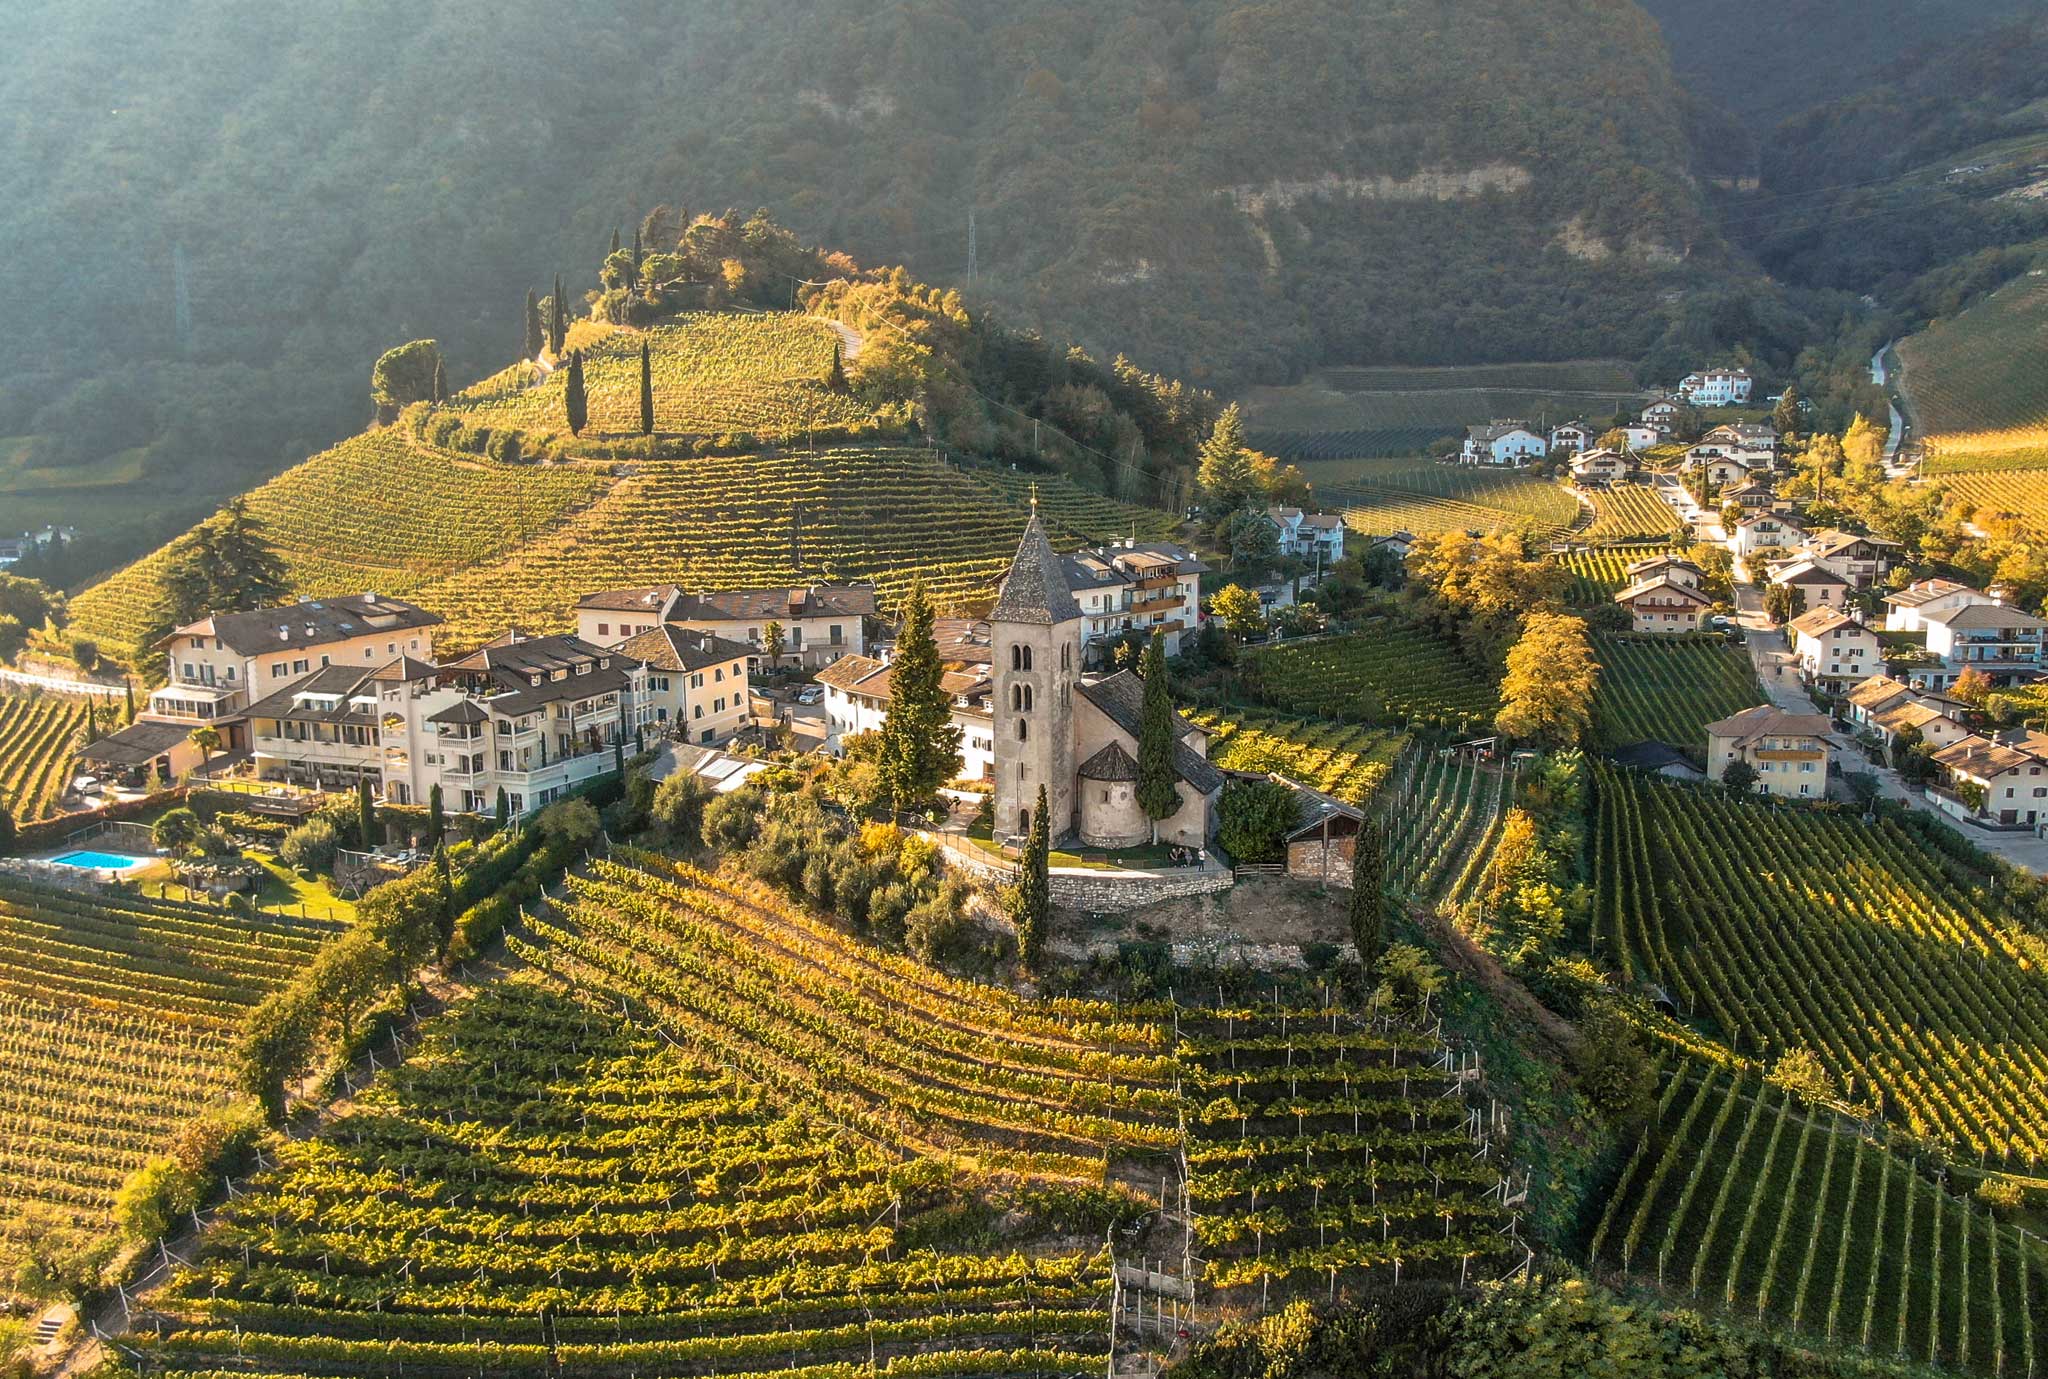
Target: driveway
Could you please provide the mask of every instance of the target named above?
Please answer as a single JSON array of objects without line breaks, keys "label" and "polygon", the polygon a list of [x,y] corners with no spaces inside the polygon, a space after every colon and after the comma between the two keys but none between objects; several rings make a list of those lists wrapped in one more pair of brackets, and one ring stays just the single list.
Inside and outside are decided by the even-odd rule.
[{"label": "driveway", "polygon": [[1800,681],[1789,643],[1783,630],[1773,625],[1764,610],[1761,592],[1753,584],[1737,581],[1734,588],[1737,621],[1744,631],[1748,650],[1759,682],[1774,705],[1790,712],[1810,714],[1818,711]]}]

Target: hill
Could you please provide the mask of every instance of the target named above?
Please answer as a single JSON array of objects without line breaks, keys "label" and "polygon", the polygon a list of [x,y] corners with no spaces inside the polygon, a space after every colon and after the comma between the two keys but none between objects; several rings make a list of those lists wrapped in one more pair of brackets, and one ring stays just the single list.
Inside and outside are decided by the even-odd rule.
[{"label": "hill", "polygon": [[1901,381],[1920,435],[1932,451],[1930,469],[1972,468],[2002,462],[2013,451],[2048,448],[2048,334],[2048,262],[2025,273],[1980,302],[1900,342]]},{"label": "hill", "polygon": [[596,0],[573,19],[536,0],[340,4],[303,27],[250,0],[179,9],[25,0],[0,106],[39,113],[0,148],[0,245],[14,269],[14,310],[39,322],[36,345],[0,383],[0,446],[20,459],[15,501],[90,529],[77,574],[204,510],[360,425],[362,365],[385,347],[422,335],[442,340],[458,384],[495,370],[520,338],[522,293],[581,263],[658,199],[701,209],[764,205],[809,236],[965,289],[1018,321],[1206,383],[1278,378],[1312,362],[1438,362],[1639,353],[1663,328],[1662,292],[1733,276],[1688,178],[1684,126],[1657,28],[1631,3],[1277,0],[1102,8],[1063,1],[926,0],[895,7],[774,0],[741,9]]}]

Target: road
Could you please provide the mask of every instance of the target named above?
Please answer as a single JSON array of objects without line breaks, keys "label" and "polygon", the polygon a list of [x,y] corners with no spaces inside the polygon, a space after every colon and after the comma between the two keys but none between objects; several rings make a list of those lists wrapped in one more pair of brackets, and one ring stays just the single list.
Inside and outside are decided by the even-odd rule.
[{"label": "road", "polygon": [[1870,368],[1872,380],[1875,385],[1886,388],[1889,411],[1889,430],[1884,457],[1884,464],[1888,477],[1901,477],[1910,472],[1910,467],[1900,465],[1897,456],[1905,437],[1906,421],[1895,400],[1895,390],[1889,387],[1890,380],[1885,358],[1897,342],[1891,341],[1877,351],[1871,359]]}]

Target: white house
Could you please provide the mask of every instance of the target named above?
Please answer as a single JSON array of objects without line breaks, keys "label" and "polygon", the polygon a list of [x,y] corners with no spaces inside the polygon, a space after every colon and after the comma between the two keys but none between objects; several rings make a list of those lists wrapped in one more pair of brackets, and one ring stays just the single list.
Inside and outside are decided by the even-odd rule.
[{"label": "white house", "polygon": [[1830,529],[1809,536],[1800,550],[1804,557],[1830,570],[1858,589],[1869,589],[1888,573],[1901,548],[1899,543],[1888,539]]},{"label": "white house", "polygon": [[1581,419],[1567,422],[1551,429],[1549,441],[1551,450],[1556,451],[1576,452],[1593,446],[1605,429],[1587,421]]},{"label": "white house", "polygon": [[1929,688],[1948,688],[1967,669],[1977,670],[1995,686],[2029,683],[2042,675],[2044,640],[2048,640],[2048,621],[2002,603],[1975,603],[1945,610],[1920,612],[1927,632],[1927,651],[1941,658],[1944,665],[1935,672],[1914,671],[1916,684],[1924,675]]},{"label": "white house", "polygon": [[689,593],[674,585],[605,591],[584,595],[575,608],[579,636],[597,646],[614,646],[666,623],[711,634],[755,648],[756,669],[763,660],[765,630],[772,624],[780,629],[783,647],[776,663],[814,669],[845,655],[865,653],[867,624],[877,613],[876,592],[872,585],[809,585]]},{"label": "white house", "polygon": [[1748,513],[1739,523],[1730,540],[1731,549],[1738,559],[1743,559],[1759,551],[1780,551],[1797,545],[1804,535],[1803,525],[1792,513],[1768,509]]},{"label": "white house", "polygon": [[1776,456],[1778,436],[1774,426],[1764,423],[1741,422],[1717,425],[1701,436],[1701,444],[1717,447],[1723,453],[1750,463],[1753,468],[1770,468]]},{"label": "white house", "polygon": [[1888,750],[1903,732],[1916,729],[1924,740],[1939,750],[1970,736],[1970,731],[1947,712],[1947,701],[1935,702],[1905,684],[1883,675],[1875,675],[1851,688],[1845,697],[1845,716],[1853,724],[1875,735]]},{"label": "white house", "polygon": [[[825,687],[824,705],[827,724],[826,751],[835,757],[844,753],[846,739],[862,734],[881,731],[892,693],[892,666],[886,661],[864,656],[849,656],[818,673],[817,681]],[[991,699],[993,681],[988,664],[944,669],[941,684],[951,703],[949,722],[960,731],[961,779],[994,779],[994,714]]]},{"label": "white house", "polygon": [[1748,462],[1725,453],[1719,446],[1700,444],[1689,448],[1679,464],[1682,471],[1689,472],[1697,469],[1703,472],[1708,483],[1718,488],[1743,482],[1748,478],[1751,466]]},{"label": "white house", "polygon": [[1887,606],[1886,630],[1894,632],[1920,632],[1926,629],[1926,617],[1974,604],[1989,604],[1997,602],[1989,594],[1957,581],[1939,578],[1932,578],[1918,581],[1884,599]]},{"label": "white house", "polygon": [[1575,453],[1570,462],[1572,475],[1576,481],[1614,482],[1626,478],[1632,466],[1631,457],[1610,449],[1591,449]]},{"label": "white house", "polygon": [[1668,434],[1679,413],[1688,406],[1682,399],[1666,396],[1644,408],[1640,420]]},{"label": "white house", "polygon": [[1634,422],[1615,428],[1623,435],[1628,450],[1641,451],[1662,444],[1666,438],[1667,432],[1648,422]]},{"label": "white house", "polygon": [[1638,633],[1676,635],[1698,631],[1713,601],[1694,583],[1682,581],[1673,574],[1660,573],[1630,585],[1615,595],[1615,602],[1630,611],[1632,630]]},{"label": "white house", "polygon": [[1668,577],[1674,581],[1696,588],[1704,587],[1707,577],[1706,569],[1684,557],[1668,554],[1661,554],[1628,564],[1625,572],[1630,583],[1638,583],[1660,577]]},{"label": "white house", "polygon": [[1946,788],[1930,788],[1925,798],[1942,812],[1992,828],[2031,828],[2048,819],[2048,735],[2024,729],[2002,732],[1993,737],[1969,736],[1936,753],[1933,760],[1943,773]]},{"label": "white house", "polygon": [[1545,456],[1549,447],[1544,437],[1519,421],[1497,421],[1489,424],[1470,426],[1460,457],[1462,463],[1520,466]]},{"label": "white house", "polygon": [[698,746],[724,743],[751,723],[749,663],[754,650],[745,644],[671,624],[665,624],[630,638],[617,649],[644,664],[646,672],[644,724]]},{"label": "white house", "polygon": [[1818,607],[1798,616],[1788,624],[1795,655],[1803,676],[1809,683],[1818,683],[1833,692],[1882,671],[1884,662],[1876,633],[1834,607]]},{"label": "white house", "polygon": [[1696,407],[1746,404],[1752,395],[1753,379],[1747,368],[1717,368],[1687,375],[1676,388],[1677,394]]},{"label": "white house", "polygon": [[1769,584],[1794,590],[1797,597],[1795,606],[1807,611],[1824,607],[1842,608],[1846,605],[1853,586],[1850,581],[1826,566],[1803,556],[1772,562],[1768,577]]},{"label": "white house", "polygon": [[1739,759],[1756,771],[1756,786],[1765,793],[1779,797],[1820,799],[1825,797],[1831,749],[1828,737],[1831,721],[1824,715],[1791,713],[1771,705],[1759,705],[1708,726],[1708,774],[1712,780],[1722,780],[1729,764]]},{"label": "white house", "polygon": [[1266,517],[1278,530],[1281,554],[1315,563],[1326,569],[1343,558],[1346,528],[1343,516],[1338,513],[1311,513],[1298,508],[1276,506],[1267,508]]},{"label": "white house", "polygon": [[[1200,576],[1211,568],[1189,549],[1169,542],[1127,542],[1075,553],[1061,558],[1068,587],[1084,614],[1083,649],[1091,665],[1104,662],[1114,641],[1129,634],[1148,638],[1155,629],[1163,634],[1167,656],[1179,655],[1182,636],[1198,628],[1200,613]],[[1336,538],[1340,552],[1343,530],[1340,520]]]}]

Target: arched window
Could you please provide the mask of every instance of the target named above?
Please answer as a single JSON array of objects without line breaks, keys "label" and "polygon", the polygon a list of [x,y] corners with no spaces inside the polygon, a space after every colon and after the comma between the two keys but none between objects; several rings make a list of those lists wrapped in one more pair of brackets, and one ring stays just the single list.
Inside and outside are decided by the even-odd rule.
[{"label": "arched window", "polygon": [[1029,721],[1020,717],[1016,722],[1017,733],[1016,734],[1019,741],[1023,741],[1028,740],[1028,729]]},{"label": "arched window", "polygon": [[1012,644],[1012,671],[1031,671],[1033,667],[1032,649],[1028,646],[1020,644]]},{"label": "arched window", "polygon": [[1061,647],[1061,671],[1071,671],[1071,644],[1063,643]]},{"label": "arched window", "polygon": [[1034,706],[1034,691],[1030,685],[1013,684],[1011,688],[1012,709],[1021,712],[1030,712]]}]

